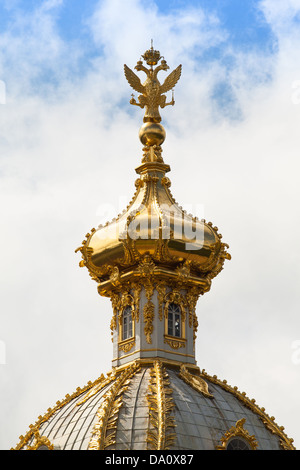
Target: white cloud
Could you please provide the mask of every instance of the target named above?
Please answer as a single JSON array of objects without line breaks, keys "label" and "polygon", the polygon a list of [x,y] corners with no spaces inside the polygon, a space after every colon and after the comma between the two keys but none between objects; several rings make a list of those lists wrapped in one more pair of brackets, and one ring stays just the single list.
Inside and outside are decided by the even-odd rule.
[{"label": "white cloud", "polygon": [[[293,364],[291,347],[299,338],[299,255],[297,251],[299,224],[298,146],[300,106],[292,102],[293,81],[300,78],[299,65],[295,60],[298,38],[293,19],[300,8],[297,2],[262,2],[261,7],[279,45],[278,53],[237,51],[231,44],[217,17],[194,8],[163,15],[152,5],[146,7],[136,0],[121,2],[111,0],[100,3],[87,25],[101,54],[87,64],[84,73],[74,76],[74,66],[83,50],[63,41],[56,28],[55,13],[61,2],[46,2],[30,16],[16,17],[11,29],[1,33],[0,77],[6,80],[7,100],[0,108],[1,149],[0,182],[2,231],[1,238],[2,327],[0,339],[6,346],[6,366],[0,364],[6,403],[1,421],[9,423],[2,431],[1,446],[13,446],[19,435],[26,432],[29,423],[66,393],[109,369],[112,355],[109,326],[111,310],[108,300],[97,297],[96,286],[85,271],[78,268],[79,257],[73,253],[88,230],[98,224],[100,202],[115,204],[117,216],[120,196],[129,200],[134,189],[135,169],[143,152],[137,136],[143,113],[129,105],[131,91],[123,75],[123,63],[133,67],[152,39],[172,68],[183,63],[183,75],[175,91],[176,106],[162,112],[167,134],[163,156],[171,166],[172,192],[181,205],[204,203],[206,218],[218,225],[233,256],[214,283],[211,292],[199,300],[198,365],[242,388],[264,406],[300,445],[297,427],[299,365]],[[229,85],[243,118],[232,120],[227,106],[218,107],[211,97],[215,85],[221,82]],[[202,52],[215,45],[234,62],[230,69],[223,60],[200,61]],[[40,79],[49,69],[56,79],[41,87]],[[277,392],[286,397],[284,409]]]},{"label": "white cloud", "polygon": [[295,18],[299,19],[300,5],[299,0],[288,0],[283,3],[279,0],[261,0],[259,7],[263,12],[267,22],[268,22],[275,31],[283,31],[287,28],[289,28],[289,33],[292,26],[293,28],[293,22]]}]

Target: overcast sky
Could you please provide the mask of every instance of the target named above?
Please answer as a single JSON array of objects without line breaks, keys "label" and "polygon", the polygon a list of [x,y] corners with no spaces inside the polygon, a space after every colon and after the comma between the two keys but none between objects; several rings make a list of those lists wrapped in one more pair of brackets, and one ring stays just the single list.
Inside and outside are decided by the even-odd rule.
[{"label": "overcast sky", "polygon": [[133,68],[152,40],[172,69],[182,63],[182,76],[175,90],[175,106],[161,111],[167,135],[163,148],[163,158],[171,167],[172,193],[179,204],[191,211],[203,206],[205,219],[218,226],[232,256],[208,293],[198,301],[197,361],[200,367],[244,391],[271,415],[300,449],[299,415],[300,333],[299,251],[300,93],[300,0],[196,0],[192,1],[92,0],[0,0],[0,81],[1,303],[0,343],[1,400],[0,411],[0,448],[9,450],[37,419],[63,397],[111,369],[112,347],[109,327],[112,313],[110,300],[98,296],[96,285],[85,269],[79,268],[80,255],[74,252],[90,229],[114,217],[126,207],[134,192],[135,170],[142,158],[142,147],[137,137],[144,112],[129,104],[131,90],[123,74],[124,63]]}]

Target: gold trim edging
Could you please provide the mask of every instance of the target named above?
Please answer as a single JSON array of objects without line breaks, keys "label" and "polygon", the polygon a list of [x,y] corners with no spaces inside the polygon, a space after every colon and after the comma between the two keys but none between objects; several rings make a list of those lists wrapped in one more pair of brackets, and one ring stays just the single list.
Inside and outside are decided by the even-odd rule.
[{"label": "gold trim edging", "polygon": [[[120,357],[117,357],[113,359],[113,362],[116,361],[124,359],[132,355],[139,353],[147,352],[151,352],[155,351],[167,353],[180,356],[186,357],[190,358],[195,359],[193,355],[186,354],[177,352],[174,350],[175,351],[165,349],[155,348],[151,348],[147,349],[139,349],[124,355]],[[156,360],[154,359],[156,358],[152,357],[152,362]]]},{"label": "gold trim edging", "polygon": [[248,408],[252,411],[259,416],[263,423],[269,431],[279,437],[281,447],[285,450],[296,450],[293,444],[294,440],[288,437],[284,432],[284,427],[282,426],[279,427],[275,422],[274,416],[270,416],[266,413],[264,407],[260,407],[255,404],[256,400],[248,398],[245,392],[240,392],[236,386],[233,387],[227,384],[227,381],[218,379],[216,375],[211,376],[203,369],[201,372],[200,376],[210,382],[220,386],[226,391],[230,392],[244,404]]},{"label": "gold trim edging", "polygon": [[93,382],[89,381],[86,386],[81,388],[77,387],[76,391],[72,395],[66,394],[65,397],[61,401],[57,401],[55,406],[52,408],[48,408],[47,412],[43,416],[39,416],[35,424],[31,424],[29,427],[29,431],[24,436],[22,434],[19,438],[20,442],[16,446],[15,448],[11,448],[10,450],[20,450],[27,445],[31,438],[38,432],[42,424],[48,421],[53,417],[56,412],[57,412],[70,402],[86,392],[86,395],[82,398],[81,403],[82,403],[92,396],[98,392],[115,379],[115,367],[107,374],[107,378],[103,374]]}]

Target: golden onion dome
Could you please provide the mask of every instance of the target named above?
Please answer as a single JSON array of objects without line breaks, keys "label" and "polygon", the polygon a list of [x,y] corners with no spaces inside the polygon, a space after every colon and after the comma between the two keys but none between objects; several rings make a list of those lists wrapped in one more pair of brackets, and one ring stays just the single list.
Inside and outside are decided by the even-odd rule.
[{"label": "golden onion dome", "polygon": [[[149,70],[139,60],[135,69],[146,72],[147,78],[143,86],[137,75],[125,65],[125,76],[132,87],[141,94],[136,101],[132,94],[130,103],[145,109],[144,122],[139,131],[139,137],[143,145],[143,156],[141,164],[136,170],[139,177],[135,182],[136,191],[128,207],[115,219],[90,231],[78,249],[82,254],[81,266],[86,266],[92,277],[99,283],[99,292],[106,295],[108,289],[116,283],[139,270],[141,263],[147,262],[155,272],[171,277],[175,274],[194,279],[194,283],[200,284],[203,292],[210,290],[211,280],[221,271],[225,259],[230,257],[226,250],[229,246],[221,241],[222,236],[218,232],[218,228],[211,223],[188,214],[177,204],[170,191],[171,181],[166,175],[170,168],[163,160],[161,146],[165,139],[165,131],[160,122],[159,108],[174,104],[174,98],[167,104],[165,93],[174,87],[181,75],[181,65],[168,75],[161,86],[156,76],[158,72],[169,68],[164,59],[161,64],[154,69],[152,63]],[[160,57],[158,50],[156,54],[155,66]],[[150,49],[147,56],[152,57]]]},{"label": "golden onion dome", "polygon": [[167,165],[155,163],[146,163],[136,169],[140,176],[136,181],[136,191],[131,202],[125,211],[116,219],[88,233],[81,248],[83,259],[81,266],[85,265],[94,277],[101,281],[109,279],[118,270],[120,275],[124,274],[140,263],[147,256],[158,267],[172,270],[179,268],[187,270],[190,274],[204,278],[209,282],[222,268],[224,260],[230,256],[226,252],[227,245],[221,242],[221,236],[212,224],[198,219],[187,213],[176,203],[170,191],[170,180],[165,175]]}]

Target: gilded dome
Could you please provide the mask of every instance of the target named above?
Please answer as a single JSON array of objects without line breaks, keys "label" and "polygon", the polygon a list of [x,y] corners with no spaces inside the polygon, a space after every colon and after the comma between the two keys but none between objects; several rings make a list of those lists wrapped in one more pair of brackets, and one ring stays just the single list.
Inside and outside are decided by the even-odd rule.
[{"label": "gilded dome", "polygon": [[201,450],[294,450],[292,442],[286,435],[283,428],[276,424],[273,417],[269,416],[243,393],[229,386],[226,381],[220,381],[216,376],[212,377],[203,371],[190,370],[184,366],[177,368],[156,360],[153,364],[132,364],[122,370],[113,370],[105,377],[103,376],[60,401],[32,426],[25,436],[21,436],[16,450],[46,449],[57,450],[178,450],[186,451]]},{"label": "gilded dome", "polygon": [[83,260],[80,266],[86,266],[94,278],[99,282],[107,281],[117,273],[121,276],[136,267],[146,256],[150,257],[157,268],[164,268],[173,271],[177,268],[188,269],[193,276],[203,279],[206,285],[206,290],[209,290],[211,279],[216,276],[222,268],[225,259],[230,257],[226,251],[227,245],[223,243],[216,227],[185,212],[174,199],[170,191],[171,180],[164,175],[169,166],[162,163],[143,163],[137,170],[141,177],[136,180],[136,191],[131,202],[125,211],[117,218],[104,226],[93,229],[87,235],[81,248]]}]

